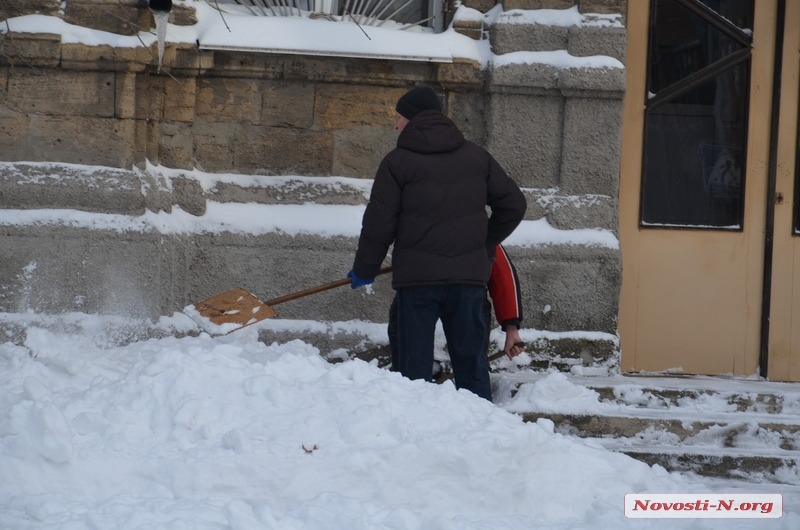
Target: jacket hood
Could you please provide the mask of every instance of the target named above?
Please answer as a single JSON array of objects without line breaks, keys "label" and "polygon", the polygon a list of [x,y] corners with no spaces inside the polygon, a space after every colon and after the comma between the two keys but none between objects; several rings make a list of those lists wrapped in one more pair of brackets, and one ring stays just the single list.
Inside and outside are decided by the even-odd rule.
[{"label": "jacket hood", "polygon": [[440,112],[433,110],[428,110],[420,113],[409,122],[398,137],[397,147],[421,153],[437,153],[454,151],[464,143],[465,139],[455,124],[446,116]]}]

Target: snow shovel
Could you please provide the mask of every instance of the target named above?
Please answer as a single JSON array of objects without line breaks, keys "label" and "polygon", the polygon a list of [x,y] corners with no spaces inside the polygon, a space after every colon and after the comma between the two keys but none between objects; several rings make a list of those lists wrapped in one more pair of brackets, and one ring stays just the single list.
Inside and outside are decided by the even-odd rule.
[{"label": "snow shovel", "polygon": [[[279,304],[346,285],[351,283],[350,277],[289,294],[264,302],[243,288],[235,288],[185,307],[182,312],[190,317],[205,331],[212,335],[224,335],[266,319],[277,316],[277,312],[271,307]],[[392,271],[392,266],[381,268],[377,275],[385,274]]]}]

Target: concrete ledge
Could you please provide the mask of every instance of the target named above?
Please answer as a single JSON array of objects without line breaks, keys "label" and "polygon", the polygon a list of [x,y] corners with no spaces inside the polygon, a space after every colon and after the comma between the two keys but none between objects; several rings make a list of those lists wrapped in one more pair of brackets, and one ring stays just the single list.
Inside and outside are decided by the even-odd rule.
[{"label": "concrete ledge", "polygon": [[106,72],[113,71],[139,72],[145,70],[148,64],[156,64],[157,56],[153,50],[140,46],[130,48],[122,47],[114,47],[107,45],[89,46],[77,43],[64,43],[62,47],[62,67],[67,70],[86,70]]},{"label": "concrete ledge", "polygon": [[618,226],[617,199],[611,196],[592,194],[570,195],[558,189],[524,189],[528,205],[525,219],[534,220],[545,218],[551,226],[563,230],[587,228],[603,228],[617,232]]},{"label": "concrete ledge", "polygon": [[540,63],[513,63],[490,68],[488,88],[493,93],[511,93],[535,95],[566,95],[573,97],[622,99],[625,91],[625,70],[621,68],[560,68],[552,65]]},{"label": "concrete ledge", "polygon": [[59,65],[61,60],[61,35],[41,33],[42,34],[16,33],[12,31],[0,36],[0,66],[32,67],[55,67]]},{"label": "concrete ledge", "polygon": [[0,196],[3,206],[18,209],[73,209],[82,211],[126,215],[142,215],[146,211],[170,211],[175,204],[193,215],[204,215],[207,200],[224,203],[231,202],[269,204],[302,204],[306,203],[355,205],[366,203],[372,180],[365,180],[360,185],[355,179],[349,182],[327,177],[305,178],[259,176],[237,182],[222,179],[215,181],[205,190],[196,178],[176,170],[159,171],[129,170],[106,167],[94,167],[54,164],[0,163]]},{"label": "concrete ledge", "polygon": [[151,188],[154,192],[162,188],[154,181],[147,181],[145,174],[113,168],[99,168],[89,174],[84,166],[69,166],[65,165],[51,166],[19,164],[0,164],[0,196],[5,207],[12,206],[16,209],[72,209],[91,212],[118,213],[130,215],[142,215],[145,211],[148,203],[142,189]]},{"label": "concrete ledge", "polygon": [[[152,231],[121,231],[46,225],[21,226],[5,225],[0,236],[0,246],[8,257],[0,274],[0,311],[73,312],[124,314],[151,318],[181,310],[184,306],[235,287],[242,287],[266,300],[343,278],[352,263],[357,238],[284,235],[278,232],[259,235],[231,234],[163,234]],[[617,249],[562,245],[555,247],[508,247],[523,283],[524,327],[560,332],[582,330],[615,333],[620,263]],[[386,311],[394,294],[388,278],[380,277],[372,293],[345,288],[286,303],[277,310],[288,319],[332,321],[358,319],[375,322],[386,321]]]}]

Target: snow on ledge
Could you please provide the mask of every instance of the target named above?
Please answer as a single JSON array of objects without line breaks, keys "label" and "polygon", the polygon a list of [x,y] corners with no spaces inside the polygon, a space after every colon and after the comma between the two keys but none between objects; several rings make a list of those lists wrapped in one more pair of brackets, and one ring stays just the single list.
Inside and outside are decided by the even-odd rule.
[{"label": "snow on ledge", "polygon": [[[475,61],[485,68],[491,55],[489,41],[478,41],[458,33],[452,28],[438,34],[417,30],[405,30],[368,26],[361,28],[354,23],[295,17],[271,17],[233,14],[227,13],[223,19],[218,12],[204,2],[197,2],[196,6],[197,24],[190,26],[168,25],[166,37],[168,43],[196,44],[203,50],[231,50],[252,52],[388,59],[398,60],[449,63],[457,59]],[[44,33],[61,35],[63,43],[97,46],[106,45],[118,48],[148,46],[156,42],[155,34],[145,30],[134,36],[126,36],[70,24],[58,17],[41,15],[27,15],[8,19],[0,27],[0,33]]]}]

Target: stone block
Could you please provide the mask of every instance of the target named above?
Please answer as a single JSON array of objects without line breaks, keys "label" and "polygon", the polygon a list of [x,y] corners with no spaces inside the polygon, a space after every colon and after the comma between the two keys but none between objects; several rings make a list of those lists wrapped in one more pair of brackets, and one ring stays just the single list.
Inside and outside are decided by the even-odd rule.
[{"label": "stone block", "polygon": [[273,81],[266,81],[263,86],[261,116],[261,120],[264,125],[279,127],[309,128],[313,125],[314,117],[315,88],[313,84],[300,82],[292,83]]},{"label": "stone block", "polygon": [[61,59],[61,35],[41,33],[42,34],[15,33],[12,26],[11,32],[0,35],[0,66],[6,65],[20,67],[32,66],[37,67],[54,67],[58,65]]},{"label": "stone block", "polygon": [[448,115],[459,128],[466,138],[482,146],[485,145],[486,137],[486,97],[482,91],[448,91],[444,100],[445,110]]},{"label": "stone block", "polygon": [[524,316],[523,327],[560,332],[578,330],[597,331],[615,334],[617,330],[617,316],[621,270],[621,262],[618,248],[610,248],[564,245],[550,245],[531,248],[507,247],[508,252],[516,267],[520,277],[524,278],[522,291]]},{"label": "stone block", "polygon": [[331,132],[315,130],[301,130],[282,127],[270,127],[241,125],[235,129],[236,133],[233,143],[233,167],[237,172],[272,175],[278,174],[289,175],[327,175],[331,173],[333,157],[333,136]]},{"label": "stone block", "polygon": [[57,15],[61,8],[62,0],[5,0],[0,8],[0,17],[4,19],[33,14],[37,14],[53,16]]},{"label": "stone block", "polygon": [[561,157],[563,106],[563,99],[558,97],[534,97],[510,94],[494,94],[490,106],[487,140],[488,149],[509,174],[520,186],[536,188],[558,188]]},{"label": "stone block", "polygon": [[362,126],[338,130],[334,131],[334,145],[332,174],[339,176],[360,177],[373,178],[380,162],[385,155],[396,146],[397,134],[391,127],[367,126]]},{"label": "stone block", "polygon": [[101,45],[91,46],[80,43],[66,43],[62,46],[61,67],[67,69],[101,71],[143,71],[151,61],[150,51],[142,46],[132,47],[114,47],[107,45]]},{"label": "stone block", "polygon": [[493,52],[498,55],[521,51],[551,51],[567,49],[569,33],[569,28],[564,26],[515,23],[515,19],[521,17],[522,13],[504,14],[492,27],[490,40],[492,45]]},{"label": "stone block", "polygon": [[485,30],[485,26],[482,20],[472,20],[462,19],[453,21],[452,26],[455,32],[466,36],[475,40],[481,40],[484,38]]},{"label": "stone block", "polygon": [[623,99],[626,86],[626,72],[624,68],[567,68],[560,71],[559,76],[559,86],[563,94],[569,97],[600,97],[614,99]]},{"label": "stone block", "polygon": [[205,214],[206,210],[206,202],[201,185],[196,179],[178,176],[170,179],[172,187],[172,202],[186,212],[196,216],[201,216]]},{"label": "stone block", "polygon": [[[165,85],[167,77],[155,76],[144,73],[138,73],[136,81],[137,88],[135,92],[136,102],[136,115],[139,120],[147,120],[152,132],[157,133],[160,122],[163,118],[164,114],[165,96],[166,90]],[[157,136],[152,138],[157,140]]]},{"label": "stone block", "polygon": [[99,168],[90,171],[74,166],[45,166],[20,163],[9,167],[5,165],[0,172],[0,194],[3,198],[3,204],[20,209],[68,209],[92,212],[132,215],[142,215],[145,210],[145,203],[142,178],[135,172],[123,169]]},{"label": "stone block", "polygon": [[147,18],[149,13],[145,2],[141,8],[140,0],[68,0],[63,18],[69,23],[89,28],[125,35],[134,35],[141,31],[149,29],[151,23]]},{"label": "stone block", "polygon": [[461,2],[464,7],[470,8],[485,13],[494,7],[498,3],[497,0],[465,0]]},{"label": "stone block", "polygon": [[600,194],[614,197],[618,196],[621,145],[620,140],[622,121],[622,100],[570,98],[566,102],[564,117],[563,148],[560,186],[563,191],[573,194]]},{"label": "stone block", "polygon": [[262,79],[284,79],[286,57],[263,53],[251,53],[216,50],[212,51],[208,50],[204,51],[200,53],[210,54],[213,58],[213,66],[215,75],[224,76],[255,77]]},{"label": "stone block", "polygon": [[627,6],[628,0],[579,0],[578,4],[580,12],[585,14],[589,13],[610,14],[617,14],[626,15],[627,11]]},{"label": "stone block", "polygon": [[482,88],[485,81],[485,73],[480,64],[475,61],[469,60],[464,60],[456,58],[452,63],[443,63],[439,65],[437,70],[436,81],[446,88],[466,86],[474,87],[477,91]]},{"label": "stone block", "polygon": [[238,126],[231,122],[198,122],[193,123],[192,131],[195,154],[194,161],[196,166],[206,171],[230,171],[234,169],[234,141]]},{"label": "stone block", "polygon": [[158,157],[157,161],[152,161],[168,167],[187,169],[195,167],[194,145],[192,133],[192,124],[183,122],[172,122],[162,121],[159,128],[158,149]]},{"label": "stone block", "polygon": [[18,72],[9,77],[8,90],[9,96],[19,107],[27,112],[49,115],[64,116],[81,116],[114,117],[115,79],[113,73],[93,72],[76,72],[56,70],[45,75],[41,72]]},{"label": "stone block", "polygon": [[570,27],[567,51],[572,55],[581,57],[601,55],[615,58],[624,64],[626,55],[626,32],[625,28],[591,26]]},{"label": "stone block", "polygon": [[489,72],[489,87],[492,92],[526,93],[536,95],[543,95],[558,89],[560,84],[561,69],[554,65],[539,63],[528,64],[524,63],[511,63],[491,68]]},{"label": "stone block", "polygon": [[315,113],[315,125],[327,129],[338,129],[356,126],[375,126],[382,127],[392,125],[395,115],[395,105],[397,101],[407,90],[406,88],[388,88],[365,86],[322,85],[316,90]]},{"label": "stone block", "polygon": [[165,69],[174,75],[187,75],[189,76],[202,75],[215,66],[214,61],[215,56],[214,52],[206,51],[201,51],[197,46],[184,43],[172,44],[166,48],[171,51],[171,55],[167,55],[167,51],[165,49]]},{"label": "stone block", "polygon": [[134,136],[135,124],[133,120],[74,116],[48,116],[32,114],[26,136],[19,138],[11,150],[22,155],[13,159],[35,161],[49,161],[82,164],[91,164],[126,168],[134,165],[134,147],[131,140]]},{"label": "stone block", "polygon": [[205,121],[229,121],[247,124],[259,124],[262,106],[263,82],[255,79],[243,78],[233,78],[205,77],[198,80],[196,108],[196,117]]},{"label": "stone block", "polygon": [[136,118],[136,74],[125,72],[119,72],[115,74],[115,96],[114,101],[115,109],[114,113],[115,117],[126,119],[132,119]]},{"label": "stone block", "polygon": [[0,151],[3,161],[30,160],[29,142],[28,138],[30,126],[30,116],[16,107],[11,101],[10,103],[0,108]]},{"label": "stone block", "polygon": [[163,117],[165,120],[177,122],[193,122],[195,118],[195,108],[197,97],[197,78],[193,77],[182,77],[180,78],[168,77],[163,80],[164,92]]}]

